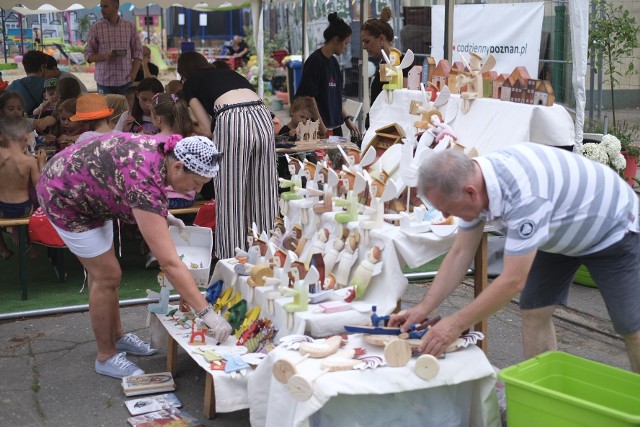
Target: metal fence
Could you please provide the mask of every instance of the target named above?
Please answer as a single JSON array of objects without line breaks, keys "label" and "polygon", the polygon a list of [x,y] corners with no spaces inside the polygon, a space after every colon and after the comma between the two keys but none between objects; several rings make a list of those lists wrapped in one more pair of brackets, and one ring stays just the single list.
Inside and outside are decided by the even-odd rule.
[{"label": "metal fence", "polygon": [[[572,70],[572,55],[570,29],[572,25],[568,11],[568,0],[544,0],[544,9],[538,77],[552,82],[558,102],[572,109],[575,105],[571,78]],[[401,50],[412,49],[418,58],[416,63],[422,63],[422,57],[431,54],[431,6],[444,5],[444,0],[391,0],[373,4],[368,18],[377,17],[383,6],[391,6],[394,16],[391,23],[394,28],[396,37],[395,44]],[[347,96],[357,96],[357,81],[361,74],[358,70],[361,53],[360,44],[360,1],[348,2],[308,0],[308,31],[310,52],[322,45],[322,32],[327,25],[327,14],[335,10],[353,27],[352,50],[339,59],[345,70],[345,92]],[[292,3],[269,2],[265,6],[265,29],[273,36],[287,32],[287,49],[293,53],[302,53],[302,0]],[[601,120],[611,107],[611,98],[607,83],[607,76],[602,74],[602,69],[595,69],[598,52],[592,51],[589,58],[589,69],[587,73],[587,105],[586,117],[596,121]],[[634,73],[627,76],[619,77],[615,92],[615,104],[622,118],[640,124],[640,74]],[[636,24],[640,23],[640,0],[607,0],[617,6],[622,6],[636,20]],[[455,4],[490,3],[516,3],[539,2],[541,0],[458,0]],[[622,60],[624,64],[632,63],[635,69],[640,69],[640,49],[635,49],[632,55]],[[595,0],[591,0],[590,4],[595,11]]]}]

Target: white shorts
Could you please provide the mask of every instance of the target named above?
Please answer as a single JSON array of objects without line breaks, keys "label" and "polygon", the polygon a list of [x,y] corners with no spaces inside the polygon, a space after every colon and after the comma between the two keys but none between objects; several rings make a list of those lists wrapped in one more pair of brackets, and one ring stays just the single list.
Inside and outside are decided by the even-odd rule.
[{"label": "white shorts", "polygon": [[86,258],[94,258],[108,251],[113,246],[113,220],[106,220],[104,225],[98,228],[83,232],[74,232],[63,230],[52,223],[53,226],[72,253],[79,257]]}]

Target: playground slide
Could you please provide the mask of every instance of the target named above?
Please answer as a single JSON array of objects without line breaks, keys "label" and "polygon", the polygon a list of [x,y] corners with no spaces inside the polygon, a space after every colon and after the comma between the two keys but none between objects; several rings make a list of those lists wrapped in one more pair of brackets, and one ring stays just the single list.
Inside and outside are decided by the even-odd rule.
[{"label": "playground slide", "polygon": [[164,60],[163,55],[160,49],[157,45],[148,45],[151,52],[151,60],[149,61],[158,66],[160,71],[164,71],[169,68]]},{"label": "playground slide", "polygon": [[72,52],[71,54],[66,53],[62,45],[58,43],[52,43],[59,51],[61,55],[63,55],[70,62],[68,63],[80,64],[84,63],[84,57],[82,54],[78,55],[72,55],[76,52]]}]

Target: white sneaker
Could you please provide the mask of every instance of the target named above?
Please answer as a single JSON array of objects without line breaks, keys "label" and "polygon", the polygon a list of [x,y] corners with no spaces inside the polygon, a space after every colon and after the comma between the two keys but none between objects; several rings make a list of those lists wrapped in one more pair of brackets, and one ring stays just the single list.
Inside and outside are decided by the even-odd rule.
[{"label": "white sneaker", "polygon": [[144,374],[145,372],[134,363],[126,359],[124,351],[116,354],[104,362],[99,362],[96,358],[95,365],[95,369],[97,373],[115,378],[122,378],[127,376]]},{"label": "white sneaker", "polygon": [[151,348],[149,343],[145,342],[136,335],[131,333],[126,333],[123,337],[116,341],[116,349],[119,351],[124,352],[130,355],[141,356],[149,356],[156,353],[157,349]]}]

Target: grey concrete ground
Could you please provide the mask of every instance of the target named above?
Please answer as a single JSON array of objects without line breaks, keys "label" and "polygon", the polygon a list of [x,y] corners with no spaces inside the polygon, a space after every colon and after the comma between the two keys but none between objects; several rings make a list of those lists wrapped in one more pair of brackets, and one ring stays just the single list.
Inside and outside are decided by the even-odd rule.
[{"label": "grey concrete ground", "polygon": [[[123,403],[126,399],[117,380],[96,374],[93,369],[95,346],[87,312],[0,323],[0,426],[124,426],[129,415]],[[569,307],[558,310],[556,322],[560,349],[577,355],[626,369],[630,369],[622,342],[613,332],[601,299],[597,290],[576,285],[572,290]],[[521,319],[515,303],[511,303],[490,319],[488,358],[493,365],[502,368],[522,361],[520,329]],[[179,351],[179,367],[175,380],[177,384],[176,392],[188,413],[201,417],[203,412],[204,375],[198,366],[183,352]],[[145,328],[146,310],[144,306],[122,308],[123,320],[127,331],[135,331],[145,338],[149,338],[149,330]],[[249,426],[249,410],[244,410],[233,413],[219,414],[215,420],[203,420],[207,426]],[[447,314],[472,300],[473,292],[470,281],[458,288],[442,307],[442,314]],[[166,370],[166,350],[162,349],[152,357],[131,358],[149,373]],[[410,284],[403,298],[403,306],[409,306],[420,300],[428,286],[424,284]]]}]

